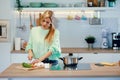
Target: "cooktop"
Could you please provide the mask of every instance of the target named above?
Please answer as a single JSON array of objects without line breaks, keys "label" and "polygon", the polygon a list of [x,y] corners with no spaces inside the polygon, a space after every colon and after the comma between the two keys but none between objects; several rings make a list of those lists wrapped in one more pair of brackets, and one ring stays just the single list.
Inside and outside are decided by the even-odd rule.
[{"label": "cooktop", "polygon": [[50,68],[50,70],[91,70],[91,67],[89,63],[80,63],[75,66],[64,66],[64,64],[62,64],[52,65]]}]

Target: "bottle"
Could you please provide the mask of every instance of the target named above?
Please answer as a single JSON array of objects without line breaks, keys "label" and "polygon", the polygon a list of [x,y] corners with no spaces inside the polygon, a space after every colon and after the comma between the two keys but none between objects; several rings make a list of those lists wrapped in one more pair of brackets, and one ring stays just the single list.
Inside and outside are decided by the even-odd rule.
[{"label": "bottle", "polygon": [[87,5],[88,3],[88,7],[93,7],[93,1],[92,0],[88,0]]},{"label": "bottle", "polygon": [[100,7],[105,7],[105,2],[106,1],[102,0],[100,2]]},{"label": "bottle", "polygon": [[105,0],[105,7],[108,7],[108,0]]}]

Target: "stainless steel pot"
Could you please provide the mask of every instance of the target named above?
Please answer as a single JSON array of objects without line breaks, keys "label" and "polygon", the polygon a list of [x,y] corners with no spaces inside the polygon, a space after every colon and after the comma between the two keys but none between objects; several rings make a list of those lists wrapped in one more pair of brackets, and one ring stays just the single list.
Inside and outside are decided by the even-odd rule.
[{"label": "stainless steel pot", "polygon": [[65,56],[67,57],[59,58],[59,60],[60,58],[63,62],[65,66],[75,66],[79,63],[77,62],[83,58],[84,57],[76,58],[78,57],[69,56]]}]

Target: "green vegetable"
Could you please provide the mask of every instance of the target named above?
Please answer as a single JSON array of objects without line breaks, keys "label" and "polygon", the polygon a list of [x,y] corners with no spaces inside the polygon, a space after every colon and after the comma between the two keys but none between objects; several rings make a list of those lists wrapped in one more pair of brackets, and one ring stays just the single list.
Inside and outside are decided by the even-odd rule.
[{"label": "green vegetable", "polygon": [[31,64],[23,62],[22,65],[23,67],[27,68],[31,68],[32,67]]}]

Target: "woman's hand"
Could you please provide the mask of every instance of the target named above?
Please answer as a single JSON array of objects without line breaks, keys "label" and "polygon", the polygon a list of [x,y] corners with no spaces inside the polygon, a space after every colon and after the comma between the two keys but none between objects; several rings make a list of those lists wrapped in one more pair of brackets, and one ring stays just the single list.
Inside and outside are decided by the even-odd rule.
[{"label": "woman's hand", "polygon": [[32,61],[32,64],[39,63],[41,61],[38,59],[36,59]]},{"label": "woman's hand", "polygon": [[29,50],[28,55],[28,60],[32,60],[33,56],[33,54],[31,50]]}]

